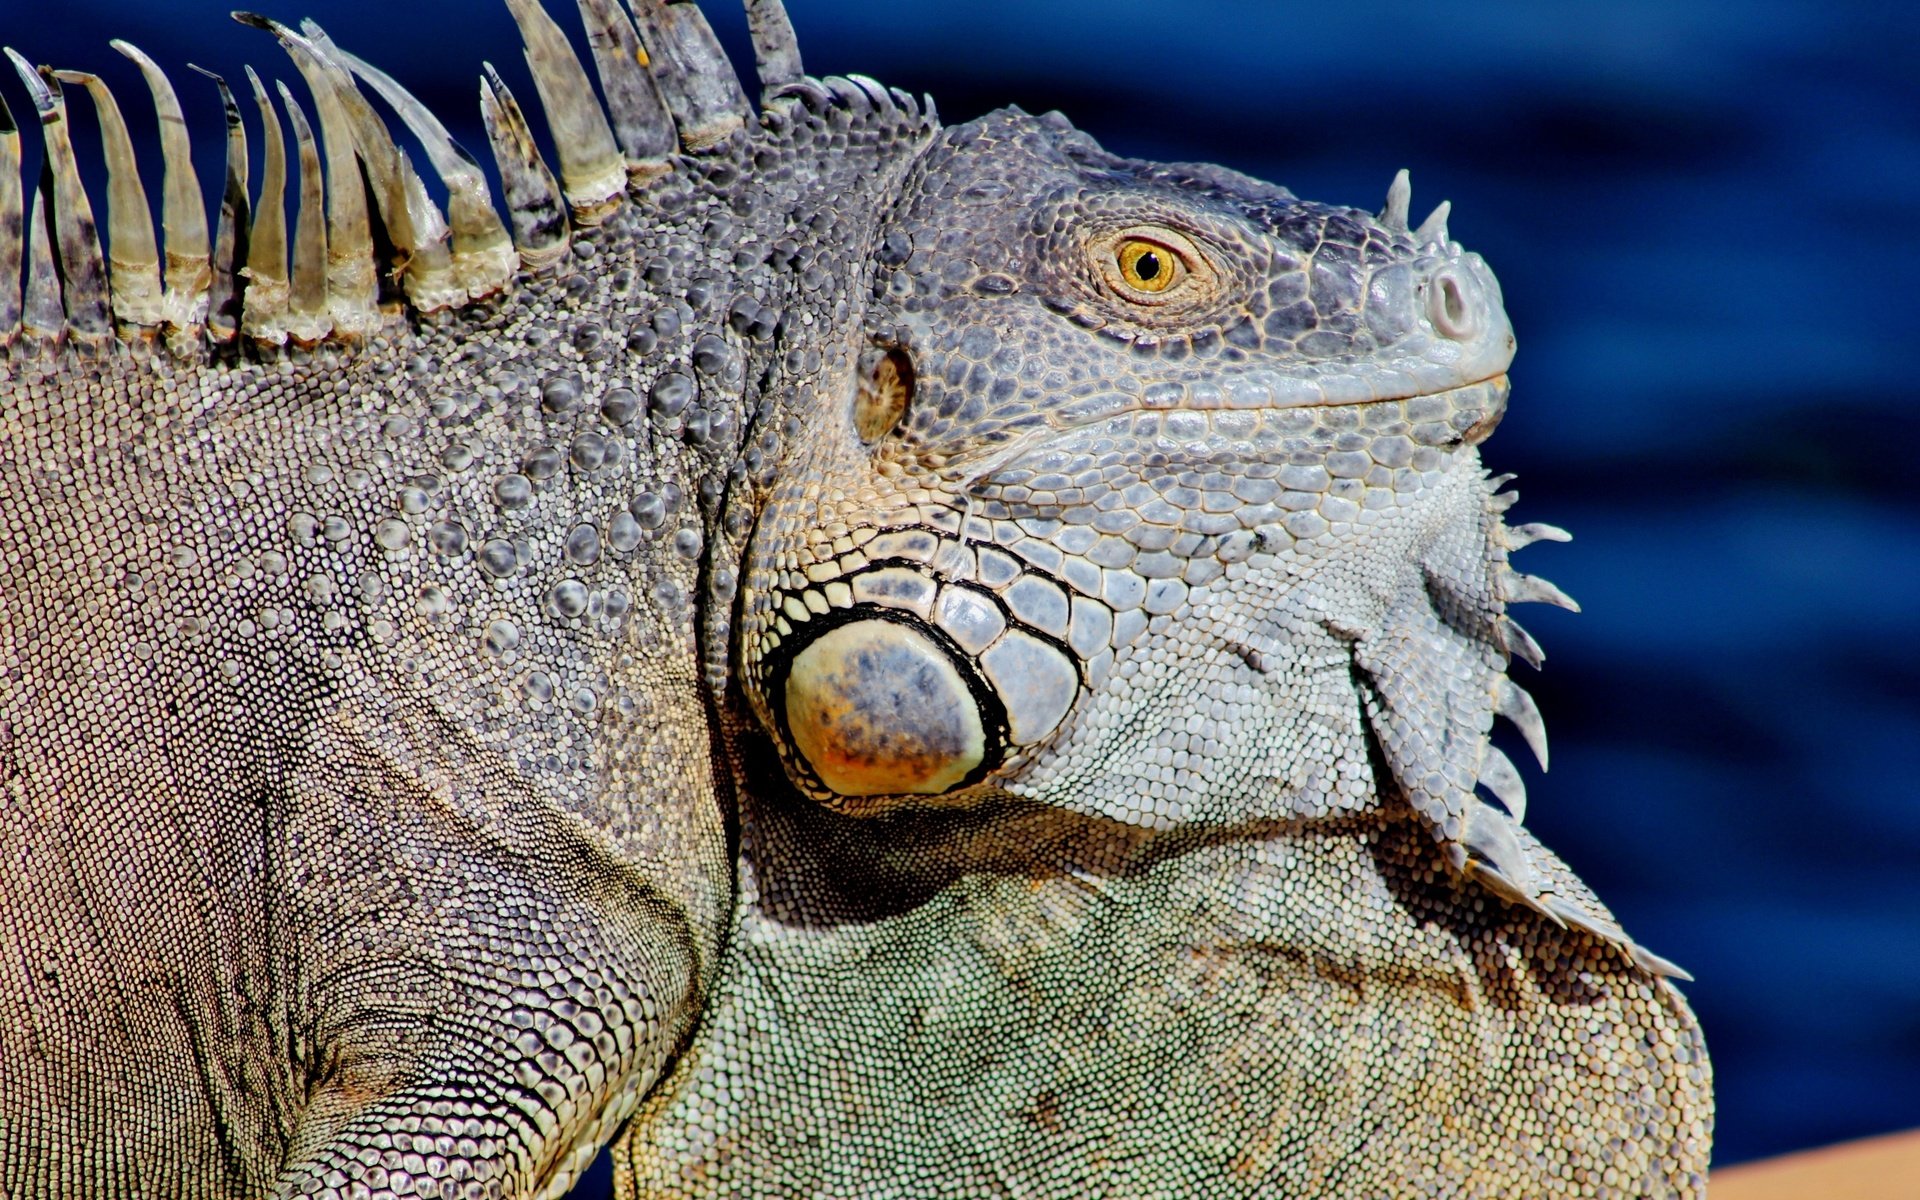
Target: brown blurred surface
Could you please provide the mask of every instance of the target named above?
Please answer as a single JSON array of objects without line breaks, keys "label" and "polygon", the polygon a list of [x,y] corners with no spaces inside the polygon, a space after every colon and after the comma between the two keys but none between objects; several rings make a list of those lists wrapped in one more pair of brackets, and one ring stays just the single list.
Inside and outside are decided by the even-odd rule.
[{"label": "brown blurred surface", "polygon": [[1714,1171],[1710,1179],[1710,1200],[1920,1200],[1920,1130],[1853,1142]]}]

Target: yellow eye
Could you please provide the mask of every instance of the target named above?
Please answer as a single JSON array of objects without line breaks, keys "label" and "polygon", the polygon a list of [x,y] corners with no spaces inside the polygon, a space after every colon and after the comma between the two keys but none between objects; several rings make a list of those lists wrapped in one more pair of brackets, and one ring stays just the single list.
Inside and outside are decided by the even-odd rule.
[{"label": "yellow eye", "polygon": [[1129,287],[1141,292],[1156,294],[1164,292],[1174,285],[1185,272],[1185,265],[1178,253],[1166,245],[1140,238],[1128,238],[1120,243],[1116,250],[1116,261],[1122,281]]}]

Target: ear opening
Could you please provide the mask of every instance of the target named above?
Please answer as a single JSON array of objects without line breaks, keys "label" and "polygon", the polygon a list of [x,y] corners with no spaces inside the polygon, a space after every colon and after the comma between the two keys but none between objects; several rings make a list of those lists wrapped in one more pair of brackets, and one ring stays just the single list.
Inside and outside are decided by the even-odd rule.
[{"label": "ear opening", "polygon": [[915,389],[915,371],[911,355],[901,346],[883,349],[877,348],[864,357],[853,415],[855,428],[862,441],[869,445],[875,444],[900,426],[909,413]]}]

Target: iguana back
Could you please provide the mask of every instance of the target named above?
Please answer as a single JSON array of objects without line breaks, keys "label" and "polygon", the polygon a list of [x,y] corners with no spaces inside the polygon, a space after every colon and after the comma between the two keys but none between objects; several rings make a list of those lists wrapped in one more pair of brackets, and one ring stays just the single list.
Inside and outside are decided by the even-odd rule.
[{"label": "iguana back", "polygon": [[[1702,1191],[1712,1110],[1704,1045],[1668,974],[1522,826],[1525,790],[1486,732],[1504,714],[1545,754],[1538,712],[1505,674],[1508,653],[1538,656],[1506,602],[1564,597],[1505,565],[1508,550],[1558,530],[1509,526],[1475,450],[1504,411],[1511,338],[1491,274],[1435,221],[1410,229],[1404,176],[1377,217],[1308,202],[1224,170],[1111,157],[1060,119],[1008,112],[944,129],[927,105],[863,79],[808,79],[778,3],[749,3],[764,96],[754,110],[692,4],[581,0],[606,108],[560,30],[532,0],[511,0],[559,158],[547,165],[506,82],[488,67],[481,98],[506,204],[427,108],[321,32],[247,17],[280,40],[309,95],[249,80],[264,153],[250,160],[243,107],[225,92],[231,147],[223,213],[207,221],[171,82],[131,46],[164,120],[159,237],[112,92],[95,76],[20,68],[48,147],[39,187],[17,193],[18,135],[0,146],[0,921],[0,1195],[559,1195],[620,1128],[623,1195],[1692,1195]],[[76,87],[90,92],[107,145],[106,254],[65,131]],[[443,215],[368,98],[408,125],[442,184]]]}]

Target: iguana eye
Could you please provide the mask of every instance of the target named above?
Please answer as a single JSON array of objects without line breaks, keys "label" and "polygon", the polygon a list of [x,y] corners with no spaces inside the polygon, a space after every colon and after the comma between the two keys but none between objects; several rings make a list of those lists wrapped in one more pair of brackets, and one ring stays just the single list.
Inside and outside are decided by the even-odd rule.
[{"label": "iguana eye", "polygon": [[1182,310],[1196,304],[1204,304],[1215,294],[1220,280],[1199,243],[1169,226],[1144,224],[1095,235],[1087,247],[1094,270],[1107,291],[1132,305],[1148,309],[1164,306]]},{"label": "iguana eye", "polygon": [[1116,251],[1115,259],[1121,281],[1128,287],[1141,292],[1156,295],[1169,290],[1187,273],[1186,265],[1177,251],[1165,245],[1141,238],[1128,238],[1120,243]]}]

